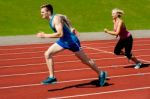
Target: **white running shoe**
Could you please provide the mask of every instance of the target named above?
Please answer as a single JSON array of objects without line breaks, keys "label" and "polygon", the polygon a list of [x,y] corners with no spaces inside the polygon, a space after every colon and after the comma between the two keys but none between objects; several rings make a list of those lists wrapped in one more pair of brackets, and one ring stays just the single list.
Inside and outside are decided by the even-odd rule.
[{"label": "white running shoe", "polygon": [[141,68],[142,64],[141,62],[140,62],[136,64],[134,68],[137,69]]}]

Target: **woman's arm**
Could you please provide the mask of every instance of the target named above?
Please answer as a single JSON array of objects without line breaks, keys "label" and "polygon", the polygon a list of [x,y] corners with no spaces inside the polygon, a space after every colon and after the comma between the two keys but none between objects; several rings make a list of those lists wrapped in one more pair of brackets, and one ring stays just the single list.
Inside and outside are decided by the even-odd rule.
[{"label": "woman's arm", "polygon": [[112,35],[116,35],[117,36],[120,32],[123,22],[122,20],[119,20],[118,25],[116,31],[111,31],[106,28],[105,27],[104,32]]}]

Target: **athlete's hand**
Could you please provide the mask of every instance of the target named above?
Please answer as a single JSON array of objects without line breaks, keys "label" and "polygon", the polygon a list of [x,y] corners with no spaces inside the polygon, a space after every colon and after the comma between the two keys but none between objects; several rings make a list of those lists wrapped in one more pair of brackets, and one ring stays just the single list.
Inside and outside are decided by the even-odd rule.
[{"label": "athlete's hand", "polygon": [[107,33],[108,31],[107,27],[106,29],[105,27],[104,32]]},{"label": "athlete's hand", "polygon": [[41,38],[45,38],[45,33],[43,32],[39,32],[39,34],[38,32],[36,36]]},{"label": "athlete's hand", "polygon": [[79,37],[80,36],[78,31],[74,28],[73,27],[72,31],[75,35]]}]

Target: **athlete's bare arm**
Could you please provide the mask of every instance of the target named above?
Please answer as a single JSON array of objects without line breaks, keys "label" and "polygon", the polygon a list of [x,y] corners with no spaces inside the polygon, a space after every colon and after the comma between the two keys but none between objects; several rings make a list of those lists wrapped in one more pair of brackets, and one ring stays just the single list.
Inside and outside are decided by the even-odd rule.
[{"label": "athlete's bare arm", "polygon": [[111,31],[106,28],[105,27],[104,32],[112,35],[116,35],[117,36],[120,32],[121,28],[123,24],[123,21],[121,20],[119,20],[118,25],[116,31]]},{"label": "athlete's bare arm", "polygon": [[48,34],[47,34],[43,32],[39,32],[37,35],[37,37],[46,38],[59,38],[63,36],[63,25],[60,17],[58,16],[54,16],[53,26],[55,27],[56,31],[56,33]]}]

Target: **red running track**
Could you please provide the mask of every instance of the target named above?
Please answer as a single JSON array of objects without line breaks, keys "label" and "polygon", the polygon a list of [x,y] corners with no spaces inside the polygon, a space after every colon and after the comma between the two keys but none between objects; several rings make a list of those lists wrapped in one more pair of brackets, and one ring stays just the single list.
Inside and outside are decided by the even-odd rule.
[{"label": "red running track", "polygon": [[140,39],[135,39],[134,42],[133,51],[134,55],[144,63],[143,67],[141,69],[135,70],[132,62],[129,63],[125,57],[117,56],[113,55],[113,49],[115,45],[116,41],[112,40],[87,41],[82,42],[82,47],[83,45],[84,50],[90,58],[94,59],[100,69],[107,71],[109,75],[108,76],[107,82],[104,87],[100,87],[96,86],[97,80],[97,75],[87,66],[83,64],[75,57],[73,53],[67,50],[61,52],[54,56],[55,66],[55,74],[58,80],[57,84],[49,85],[41,85],[40,82],[48,76],[48,71],[45,63],[44,56],[43,57],[44,51],[52,44],[36,44],[28,45],[6,46],[0,46],[0,99],[52,99],[50,98],[57,99],[64,99],[68,98],[79,99],[94,99],[98,98],[103,99],[150,99],[150,54],[149,56],[150,50],[150,38],[142,38]]}]

